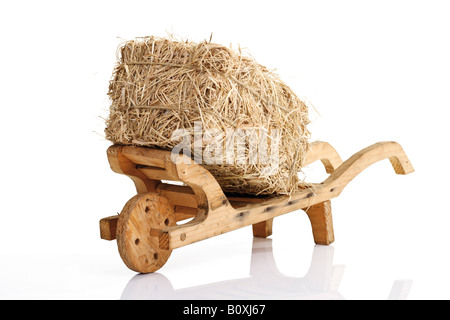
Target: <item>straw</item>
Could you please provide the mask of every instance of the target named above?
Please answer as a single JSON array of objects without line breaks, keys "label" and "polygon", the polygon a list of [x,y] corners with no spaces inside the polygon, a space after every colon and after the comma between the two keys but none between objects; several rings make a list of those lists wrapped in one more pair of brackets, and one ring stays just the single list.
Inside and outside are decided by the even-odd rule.
[{"label": "straw", "polygon": [[[309,122],[307,106],[274,72],[259,64],[252,57],[237,53],[227,47],[207,41],[198,43],[150,36],[124,42],[118,49],[118,59],[109,88],[108,94],[111,100],[110,113],[106,123],[106,138],[116,144],[133,145],[170,150],[181,142],[171,136],[178,129],[184,129],[191,134],[192,157],[194,154],[194,126],[200,122],[204,134],[211,129],[221,130],[223,137],[216,137],[215,144],[224,147],[227,140],[227,132],[238,129],[248,132],[258,132],[257,145],[251,144],[248,136],[244,143],[244,152],[239,155],[236,151],[231,163],[215,164],[202,163],[214,176],[225,192],[237,194],[290,194],[303,187],[298,178],[308,147],[309,132],[306,127]],[[271,154],[274,144],[271,139],[278,138],[278,152],[276,156],[279,164],[275,171],[270,172],[269,164],[263,163],[259,157],[252,163],[250,150],[264,146],[260,139],[266,137],[267,153]],[[211,150],[211,145],[203,140],[202,153]],[[278,133],[278,137],[273,136],[274,128]]]}]

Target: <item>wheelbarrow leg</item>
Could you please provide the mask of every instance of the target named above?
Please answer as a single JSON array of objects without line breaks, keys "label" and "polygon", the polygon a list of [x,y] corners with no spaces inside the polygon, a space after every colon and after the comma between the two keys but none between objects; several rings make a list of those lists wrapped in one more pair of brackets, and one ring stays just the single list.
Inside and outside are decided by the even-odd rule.
[{"label": "wheelbarrow leg", "polygon": [[323,202],[316,204],[304,209],[308,216],[310,220],[312,226],[312,230],[315,243],[321,245],[328,245],[334,242],[334,235],[332,218],[331,207],[331,202],[328,200]]},{"label": "wheelbarrow leg", "polygon": [[272,235],[272,232],[273,218],[266,220],[252,225],[253,231],[253,236],[255,237],[262,238],[266,238],[271,235]]}]

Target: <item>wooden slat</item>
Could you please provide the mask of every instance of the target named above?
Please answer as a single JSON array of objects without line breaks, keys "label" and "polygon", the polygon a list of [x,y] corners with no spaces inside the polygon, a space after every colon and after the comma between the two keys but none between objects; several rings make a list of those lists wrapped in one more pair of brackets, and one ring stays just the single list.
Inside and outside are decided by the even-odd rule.
[{"label": "wooden slat", "polygon": [[129,146],[125,146],[123,149],[123,155],[136,164],[159,167],[160,168],[165,168],[166,157],[167,155],[167,151],[165,151],[149,148],[145,148]]},{"label": "wooden slat", "polygon": [[185,186],[176,185],[161,183],[156,187],[157,191],[160,195],[165,197],[169,199],[174,205],[178,205],[186,207],[197,208],[197,199],[191,187]]},{"label": "wooden slat", "polygon": [[138,165],[137,164],[136,169],[143,173],[148,179],[161,180],[174,180],[177,178],[174,176],[169,172],[163,169],[161,169],[157,167],[147,166]]},{"label": "wooden slat", "polygon": [[111,168],[114,172],[128,176],[134,183],[136,188],[137,193],[154,192],[156,186],[159,182],[159,180],[150,179],[143,174],[143,173],[136,169],[136,164],[131,161],[123,155],[124,146],[118,145],[113,145],[108,148],[107,153],[109,163]]}]

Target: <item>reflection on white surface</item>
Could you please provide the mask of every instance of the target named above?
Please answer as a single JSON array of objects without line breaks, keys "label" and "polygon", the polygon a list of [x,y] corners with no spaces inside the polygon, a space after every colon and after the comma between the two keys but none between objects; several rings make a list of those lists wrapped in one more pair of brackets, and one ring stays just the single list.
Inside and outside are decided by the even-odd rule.
[{"label": "reflection on white surface", "polygon": [[[253,242],[249,277],[224,281],[198,286],[174,290],[170,280],[163,275],[158,273],[136,275],[129,281],[122,294],[121,299],[126,300],[146,299],[150,300],[165,299],[177,300],[175,299],[192,300],[200,299],[207,300],[246,299],[265,299],[269,300],[282,299],[315,299],[340,300],[345,298],[337,291],[346,266],[340,265],[333,265],[334,247],[315,245],[309,270],[303,278],[289,277],[281,274],[277,268],[273,254],[271,239],[254,238]],[[410,280],[396,280],[393,285],[388,299],[393,300],[406,299],[412,283]]]}]

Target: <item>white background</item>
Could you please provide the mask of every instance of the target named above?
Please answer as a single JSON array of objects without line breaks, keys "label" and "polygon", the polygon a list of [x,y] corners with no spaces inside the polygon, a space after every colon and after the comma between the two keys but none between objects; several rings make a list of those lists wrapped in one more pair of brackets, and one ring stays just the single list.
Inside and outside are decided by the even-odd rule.
[{"label": "white background", "polygon": [[[1,124],[0,299],[103,299],[201,297],[247,298],[354,299],[450,299],[450,255],[448,247],[450,212],[447,199],[450,90],[450,3],[445,1],[178,1],[42,1],[2,2],[0,6],[0,95]],[[105,152],[110,143],[103,138],[104,120],[108,114],[109,101],[106,93],[116,59],[116,50],[121,41],[147,35],[166,36],[168,32],[193,41],[208,39],[213,32],[213,42],[246,48],[258,62],[274,70],[300,96],[310,101],[317,111],[311,110],[313,140],[329,141],[344,158],[377,141],[394,140],[401,144],[416,169],[415,173],[405,176],[395,175],[387,160],[375,164],[358,176],[332,204],[336,242],[330,247],[314,247],[309,221],[303,212],[293,212],[275,219],[273,239],[254,243],[265,248],[262,252],[251,254],[253,238],[249,227],[175,250],[168,262],[156,275],[138,276],[122,264],[115,243],[99,239],[98,220],[118,212],[135,191],[131,180],[110,171]],[[313,165],[304,170],[313,182],[326,177],[320,165]],[[262,260],[271,258],[271,248],[276,267]],[[309,277],[322,267],[329,271]]]}]

